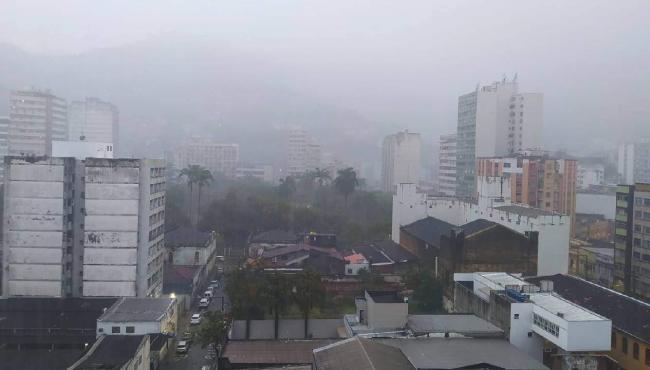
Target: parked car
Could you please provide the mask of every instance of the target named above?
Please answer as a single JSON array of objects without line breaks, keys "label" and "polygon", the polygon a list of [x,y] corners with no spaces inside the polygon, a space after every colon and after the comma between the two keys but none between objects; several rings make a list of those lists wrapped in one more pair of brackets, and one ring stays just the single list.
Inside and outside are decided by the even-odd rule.
[{"label": "parked car", "polygon": [[192,325],[196,325],[200,324],[201,320],[201,315],[198,313],[196,313],[192,315],[190,319],[190,324]]},{"label": "parked car", "polygon": [[213,292],[210,290],[206,290],[204,293],[204,297],[208,298],[212,298],[213,296]]},{"label": "parked car", "polygon": [[213,280],[208,284],[212,285],[217,284],[215,285],[219,285],[220,281],[219,283],[219,280]]},{"label": "parked car", "polygon": [[199,303],[199,308],[208,308],[209,304],[210,303],[208,298],[202,298]]},{"label": "parked car", "polygon": [[191,344],[192,340],[192,333],[190,331],[186,331],[183,333],[182,340],[188,343],[189,344]]},{"label": "parked car", "polygon": [[189,345],[189,344],[187,341],[183,340],[177,342],[176,353],[181,354],[187,353]]}]

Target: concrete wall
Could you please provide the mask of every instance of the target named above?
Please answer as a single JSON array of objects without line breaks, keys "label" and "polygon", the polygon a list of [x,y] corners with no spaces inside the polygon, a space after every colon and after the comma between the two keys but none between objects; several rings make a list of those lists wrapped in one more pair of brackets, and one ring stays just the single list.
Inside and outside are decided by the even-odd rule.
[{"label": "concrete wall", "polygon": [[61,296],[65,294],[64,281],[64,267],[67,261],[66,252],[67,241],[65,236],[69,226],[63,221],[68,213],[66,193],[64,189],[66,168],[71,162],[60,158],[45,158],[27,161],[23,159],[7,157],[5,161],[6,184],[4,198],[3,273],[3,295],[8,296]]},{"label": "concrete wall", "polygon": [[[155,321],[127,322],[117,322],[97,321],[97,336],[104,335],[143,335],[148,334],[161,333],[161,322]],[[134,333],[126,333],[126,327],[134,326]],[[120,327],[120,333],[112,333],[112,327]]]},{"label": "concrete wall", "polygon": [[531,217],[503,211],[496,208],[482,208],[477,205],[457,200],[438,198],[427,198],[426,194],[416,192],[414,184],[400,184],[393,198],[392,240],[399,244],[399,228],[428,216],[437,218],[455,225],[462,225],[477,219],[485,219],[498,223],[523,234],[527,231],[539,231],[537,274],[542,275],[548,275],[568,272],[569,256],[570,217],[563,215],[554,215]]},{"label": "concrete wall", "polygon": [[404,328],[408,320],[408,303],[380,303],[374,302],[367,292],[365,294],[367,305],[367,309],[368,327],[377,329],[386,328]]},{"label": "concrete wall", "polygon": [[511,303],[511,314],[509,338],[510,343],[533,358],[541,362],[543,361],[543,354],[544,342],[543,338],[538,335],[533,334],[532,336],[527,335],[532,332],[533,318],[533,304],[529,303]]}]

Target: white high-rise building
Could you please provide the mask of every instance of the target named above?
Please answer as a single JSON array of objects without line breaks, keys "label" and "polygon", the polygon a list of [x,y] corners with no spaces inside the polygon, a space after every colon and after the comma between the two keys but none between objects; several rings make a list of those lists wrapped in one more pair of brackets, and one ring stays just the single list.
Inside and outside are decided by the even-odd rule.
[{"label": "white high-rise building", "polygon": [[629,185],[637,183],[650,183],[650,142],[640,142],[636,143],[631,143],[620,145],[618,152],[618,172],[622,183]]},{"label": "white high-rise building", "polygon": [[9,146],[9,154],[14,156],[33,155],[38,156],[51,155],[51,141],[56,140],[66,140],[68,135],[67,118],[67,105],[65,100],[54,95],[46,90],[42,91],[34,89],[30,90],[11,91],[10,102]]},{"label": "white high-rise building", "polygon": [[444,195],[453,196],[455,195],[456,185],[456,154],[457,134],[440,135],[439,163],[438,178],[439,192]]},{"label": "white high-rise building", "polygon": [[509,155],[523,150],[540,148],[541,144],[541,135],[543,123],[543,93],[520,93],[516,78],[511,81],[506,81],[505,77],[501,82],[496,82],[491,85],[478,88],[473,92],[460,96],[458,104],[457,148],[457,179],[456,196],[463,197],[472,197],[475,193],[476,180],[475,175],[476,157],[492,157]]},{"label": "white high-rise building", "polygon": [[383,142],[382,153],[382,190],[386,192],[394,192],[397,185],[401,183],[412,183],[418,185],[420,181],[421,163],[421,138],[419,133],[411,133],[406,130],[386,137]]},{"label": "white high-rise building", "polygon": [[301,128],[294,128],[289,130],[288,134],[287,153],[287,175],[296,177],[301,175],[307,171],[316,169],[321,166],[321,146],[307,134],[307,132]]},{"label": "white high-rise building", "polygon": [[[4,161],[4,157],[8,155],[8,136],[10,121],[10,117],[0,117],[0,161]],[[0,166],[0,181],[4,181],[4,166]]]},{"label": "white high-rise building", "polygon": [[68,137],[70,141],[83,141],[103,143],[111,143],[115,148],[116,154],[119,144],[119,113],[117,107],[110,103],[96,98],[86,98],[86,101],[74,101],[70,103],[68,113]]},{"label": "white high-rise building", "polygon": [[603,164],[595,163],[582,164],[578,161],[577,174],[577,188],[582,189],[587,189],[593,185],[605,185],[605,170]]},{"label": "white high-rise building", "polygon": [[163,160],[145,159],[111,159],[89,158],[84,159],[49,157],[33,158],[7,157],[5,161],[6,183],[4,198],[3,279],[3,296],[156,296],[161,295],[164,240],[165,169]]},{"label": "white high-rise building", "polygon": [[198,165],[207,169],[214,175],[220,173],[228,177],[234,177],[239,161],[239,144],[219,143],[211,139],[203,138],[193,137],[178,147],[175,156],[175,165],[177,169],[182,169],[192,165]]}]

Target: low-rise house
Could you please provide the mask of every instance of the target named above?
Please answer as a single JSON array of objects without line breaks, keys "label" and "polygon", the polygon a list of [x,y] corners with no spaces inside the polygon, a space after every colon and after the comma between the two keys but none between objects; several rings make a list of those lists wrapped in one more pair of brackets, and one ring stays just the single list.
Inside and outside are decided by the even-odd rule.
[{"label": "low-rise house", "polygon": [[417,257],[391,240],[384,240],[386,241],[374,242],[354,247],[353,252],[362,254],[368,261],[372,272],[382,274],[391,274],[402,273],[406,271],[418,261]]},{"label": "low-rise house", "polygon": [[363,255],[359,253],[355,253],[344,257],[346,263],[345,268],[345,275],[358,275],[361,270],[370,271],[370,265],[367,259]]},{"label": "low-rise house", "polygon": [[217,260],[217,236],[216,232],[204,232],[188,227],[179,227],[165,233],[165,246],[167,250],[168,263],[185,266],[191,265],[196,266],[206,266],[206,272],[209,273],[213,271]]},{"label": "low-rise house", "polygon": [[175,299],[169,298],[139,298],[125,297],[120,299],[97,319],[97,337],[104,335],[119,335],[123,334],[130,335],[140,335],[160,333],[175,334],[177,326],[177,311]]},{"label": "low-rise house", "polygon": [[264,267],[273,268],[304,268],[308,267],[317,271],[322,275],[344,275],[345,271],[345,260],[339,251],[333,248],[316,247],[305,244],[297,244],[278,248],[275,249],[265,250],[257,260],[261,262]]},{"label": "low-rise house", "polygon": [[81,357],[78,361],[68,368],[68,370],[88,370],[103,369],[136,370],[150,370],[150,337],[147,335],[101,335],[83,357]]},{"label": "low-rise house", "polygon": [[269,230],[252,236],[249,242],[249,251],[248,256],[254,258],[260,256],[264,250],[288,246],[298,244],[301,238],[294,233],[277,229],[279,230]]},{"label": "low-rise house", "polygon": [[630,297],[618,292],[573,276],[559,274],[555,275],[527,278],[528,282],[538,285],[552,283],[554,293],[559,295],[565,299],[580,305],[598,314],[611,320],[612,326],[611,333],[605,336],[611,340],[611,351],[607,352],[607,358],[612,359],[612,363],[609,368],[622,368],[630,370],[650,368],[650,304]]},{"label": "low-rise house", "polygon": [[205,282],[207,274],[205,274],[204,266],[180,266],[165,264],[163,276],[163,295],[175,298],[178,302],[178,306],[188,311],[191,306],[192,299],[201,293],[201,285]]},{"label": "low-rise house", "polygon": [[330,340],[284,340],[280,341],[270,340],[258,340],[254,341],[229,341],[225,347],[222,355],[226,368],[239,369],[284,368],[291,366],[311,366],[313,359],[313,350],[317,348],[325,346],[333,342]]},{"label": "low-rise house", "polygon": [[603,355],[611,349],[610,338],[612,321],[556,294],[550,289],[553,283],[545,283],[540,287],[512,275],[504,273],[477,273],[455,274],[454,311],[472,313],[489,321],[503,330],[512,345],[553,369],[572,368],[579,362],[591,367],[608,365]]}]

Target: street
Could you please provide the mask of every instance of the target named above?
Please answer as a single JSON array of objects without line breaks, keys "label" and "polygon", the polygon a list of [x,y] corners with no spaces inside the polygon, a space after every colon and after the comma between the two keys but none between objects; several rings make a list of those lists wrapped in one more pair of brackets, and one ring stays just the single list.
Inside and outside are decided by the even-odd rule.
[{"label": "street", "polygon": [[[176,347],[170,348],[170,353],[165,363],[161,363],[160,370],[180,370],[193,369],[200,370],[204,365],[208,365],[215,362],[208,357],[209,353],[209,348],[201,348],[200,344],[193,340],[186,354],[176,354]],[[213,311],[222,312],[222,306],[225,312],[229,312],[230,306],[230,302],[224,290],[224,280],[222,275],[219,279],[221,286],[213,291],[214,295],[207,309],[208,310],[199,310],[198,305],[199,299],[197,296],[192,303],[191,308],[183,318],[179,318],[178,331],[178,336],[181,337],[186,330],[191,330],[195,327],[189,325],[189,318],[194,313],[202,313],[206,311]],[[208,288],[204,287],[201,292]],[[209,280],[215,280],[214,278]]]}]

